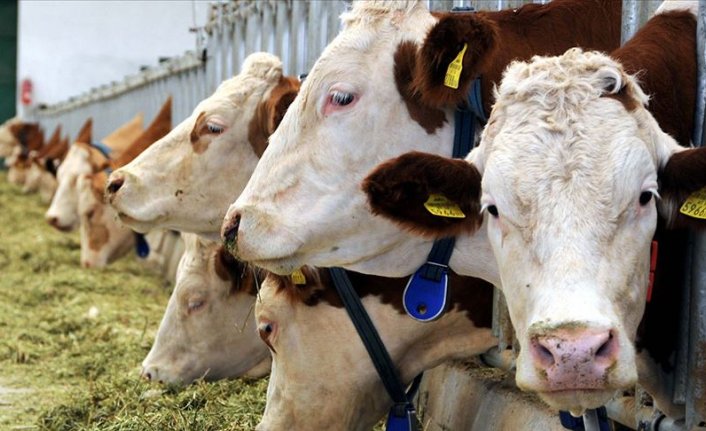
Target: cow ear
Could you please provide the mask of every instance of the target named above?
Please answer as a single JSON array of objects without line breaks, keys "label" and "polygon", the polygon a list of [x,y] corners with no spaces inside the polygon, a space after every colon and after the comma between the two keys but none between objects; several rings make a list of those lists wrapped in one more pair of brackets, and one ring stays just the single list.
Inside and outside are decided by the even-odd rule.
[{"label": "cow ear", "polygon": [[476,231],[481,224],[480,203],[481,176],[475,166],[463,160],[446,158],[435,155],[418,152],[411,152],[386,162],[377,167],[367,176],[362,185],[373,213],[383,216],[420,235],[436,238]]},{"label": "cow ear", "polygon": [[283,77],[278,85],[273,91],[273,93],[269,102],[268,134],[272,134],[280,124],[288,108],[297,96],[301,84],[300,84],[299,80],[293,77]]},{"label": "cow ear", "polygon": [[[498,38],[496,25],[479,14],[469,13],[453,13],[442,17],[430,31],[417,55],[417,65],[413,84],[425,104],[433,108],[452,107],[465,101],[471,84],[480,74],[496,47]],[[461,67],[460,71],[452,64],[459,56]]]},{"label": "cow ear", "polygon": [[[659,191],[661,198],[658,204],[661,215],[666,218],[669,227],[680,227],[689,226],[699,229],[706,229],[706,190],[701,191],[706,187],[706,147],[681,150],[673,154],[659,173]],[[683,206],[686,213],[681,212]]]}]

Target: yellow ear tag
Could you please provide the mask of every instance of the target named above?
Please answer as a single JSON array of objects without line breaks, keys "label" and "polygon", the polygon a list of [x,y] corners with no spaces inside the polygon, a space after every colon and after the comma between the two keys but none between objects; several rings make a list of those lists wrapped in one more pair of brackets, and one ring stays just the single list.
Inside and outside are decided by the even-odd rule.
[{"label": "yellow ear tag", "polygon": [[706,219],[706,187],[691,194],[680,208],[681,213],[694,218],[702,219]]},{"label": "yellow ear tag", "polygon": [[297,268],[291,275],[292,282],[296,285],[305,285],[307,281],[305,276],[301,270]]},{"label": "yellow ear tag", "polygon": [[458,54],[454,60],[449,64],[445,77],[444,81],[444,85],[450,88],[454,89],[458,89],[460,77],[462,70],[462,66],[463,58],[465,54],[467,48],[467,44],[465,42],[462,49]]},{"label": "yellow ear tag", "polygon": [[425,208],[432,214],[436,216],[451,218],[465,218],[465,215],[457,204],[451,201],[443,195],[439,194],[430,194],[428,199],[424,204]]}]

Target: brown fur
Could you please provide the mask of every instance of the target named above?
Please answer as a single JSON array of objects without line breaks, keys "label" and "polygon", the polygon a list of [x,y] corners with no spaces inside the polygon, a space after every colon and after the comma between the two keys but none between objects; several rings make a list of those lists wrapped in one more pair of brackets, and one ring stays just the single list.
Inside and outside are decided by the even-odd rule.
[{"label": "brown fur", "polygon": [[248,129],[248,139],[256,155],[261,157],[267,145],[269,136],[274,132],[281,121],[288,108],[298,93],[300,86],[300,82],[294,77],[283,76],[278,83],[272,90],[269,97],[258,105],[254,115],[249,124]]},{"label": "brown fur", "polygon": [[[516,9],[499,11],[483,11],[471,14],[458,13],[440,14],[440,20],[428,35],[417,57],[418,67],[414,82],[423,102],[433,107],[453,107],[465,101],[472,80],[482,75],[482,94],[485,111],[489,114],[493,101],[492,87],[500,81],[505,68],[512,60],[528,60],[534,55],[558,55],[575,46],[608,52],[620,46],[621,10],[621,0],[555,0],[545,5],[529,4]],[[443,85],[444,77],[449,63],[456,57],[464,42],[468,45],[459,87],[456,91]]]},{"label": "brown fur", "polygon": [[[490,327],[492,319],[492,304],[493,290],[492,285],[479,279],[468,277],[462,277],[452,273],[449,276],[449,308],[456,306],[461,310],[466,312],[468,318],[478,327]],[[339,308],[344,307],[334,287],[328,270],[305,267],[301,269],[307,280],[306,285],[295,285],[289,276],[267,275],[278,283],[277,288],[281,294],[287,294],[292,301],[302,303],[308,306],[314,306],[323,303]],[[391,305],[400,315],[405,313],[402,303],[402,294],[409,278],[387,278],[346,271],[356,291],[361,298],[371,295],[379,296],[383,304]]]},{"label": "brown fur", "polygon": [[231,281],[231,293],[242,292],[252,295],[257,295],[257,290],[256,279],[253,277],[258,276],[258,283],[261,283],[264,278],[265,274],[264,270],[258,269],[236,259],[221,246],[216,252],[214,263],[215,271],[219,278],[225,281]]},{"label": "brown fur", "polygon": [[659,190],[663,200],[673,203],[673,214],[667,216],[671,227],[690,226],[702,229],[706,228],[706,221],[686,216],[678,212],[681,206],[691,193],[706,187],[706,147],[684,150],[672,156],[659,174],[660,184]]},{"label": "brown fur", "polygon": [[78,134],[75,142],[92,143],[92,118],[89,117],[83,125]]},{"label": "brown fur", "polygon": [[143,131],[143,113],[138,113],[137,115],[102,139],[101,142],[111,149],[114,153],[113,157],[116,158],[128,148],[137,138]]},{"label": "brown fur", "polygon": [[[362,187],[366,194],[373,213],[383,215],[405,227],[427,236],[438,237],[448,236],[475,231],[481,225],[480,202],[481,175],[475,167],[463,160],[457,160],[419,152],[411,152],[388,161],[375,168],[363,182]],[[428,212],[424,205],[430,194],[440,193],[458,205],[466,216],[462,219],[435,216]]]},{"label": "brown fur", "polygon": [[61,136],[60,138],[61,130],[61,125],[58,125],[55,129],[50,138],[44,146],[39,150],[35,156],[35,159],[40,160],[45,159],[48,153],[52,152],[57,146],[61,144]]},{"label": "brown fur", "polygon": [[18,123],[14,123],[10,125],[9,129],[11,133],[20,144],[26,151],[37,151],[41,150],[44,144],[44,135],[38,123],[28,123],[20,122]]},{"label": "brown fur", "polygon": [[117,169],[125,165],[130,162],[150,146],[163,137],[172,129],[172,97],[170,96],[165,102],[157,114],[152,122],[133,143],[122,152],[112,163],[113,169]]},{"label": "brown fur", "polygon": [[416,71],[416,65],[415,61],[416,53],[416,45],[412,42],[403,42],[398,46],[394,56],[394,75],[397,88],[404,101],[410,115],[412,119],[418,123],[428,134],[432,134],[446,122],[445,114],[442,110],[430,107],[423,103],[419,93],[414,90],[413,81]]},{"label": "brown fur", "polygon": [[190,139],[194,152],[198,154],[202,154],[208,148],[208,144],[203,141],[201,137],[203,130],[206,125],[206,112],[201,112],[198,116],[196,120],[193,128],[190,134]]},{"label": "brown fur", "polygon": [[96,251],[100,250],[109,240],[109,232],[107,228],[100,220],[104,211],[103,205],[98,205],[93,209],[93,213],[89,216],[90,229],[88,234],[89,242],[89,248]]},{"label": "brown fur", "polygon": [[641,88],[650,96],[649,109],[663,130],[675,138],[681,145],[688,146],[691,140],[696,90],[696,61],[694,53],[696,49],[696,19],[688,12],[671,12],[652,17],[635,36],[622,47],[612,52],[611,56],[621,62],[627,73],[638,74]]}]

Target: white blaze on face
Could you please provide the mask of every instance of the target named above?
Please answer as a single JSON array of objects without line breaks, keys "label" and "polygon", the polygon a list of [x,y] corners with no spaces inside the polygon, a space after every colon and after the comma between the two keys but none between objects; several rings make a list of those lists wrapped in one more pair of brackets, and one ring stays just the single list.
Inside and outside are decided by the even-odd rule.
[{"label": "white blaze on face", "polygon": [[110,203],[118,212],[124,222],[140,232],[158,227],[198,233],[216,235],[219,231],[226,208],[242,190],[259,160],[254,147],[264,143],[253,143],[254,132],[252,123],[258,114],[260,106],[281,86],[291,86],[293,78],[282,76],[282,63],[277,57],[264,53],[255,53],[247,58],[240,74],[222,83],[213,95],[199,103],[191,115],[168,134],[151,146],[130,163],[112,173],[111,180],[121,178],[125,181],[117,192],[108,195]]},{"label": "white blaze on face", "polygon": [[389,2],[385,5],[360,2],[354,5],[354,9],[343,17],[345,28],[331,43],[316,62],[277,131],[271,136],[269,145],[246,188],[229,210],[224,229],[240,215],[236,252],[241,258],[280,274],[287,274],[304,264],[323,266],[340,266],[371,273],[401,276],[412,272],[423,262],[431,247],[431,242],[415,238],[383,219],[370,214],[360,184],[365,175],[382,160],[413,150],[450,155],[453,138],[452,112],[438,111],[438,124],[424,124],[413,119],[397,86],[394,74],[396,52],[403,41],[421,42],[435,19],[421,3]]},{"label": "white blaze on face", "polygon": [[143,362],[142,376],[152,381],[172,383],[189,383],[200,378],[211,380],[247,375],[258,378],[269,371],[269,352],[258,336],[255,327],[253,313],[255,298],[251,268],[242,266],[250,274],[243,274],[240,289],[234,288],[234,281],[218,274],[216,268],[220,243],[203,240],[192,234],[183,234],[186,249],[179,265],[176,284],[158,331],[153,347]]},{"label": "white blaze on face", "polygon": [[489,238],[499,266],[502,284],[521,349],[517,364],[517,383],[523,389],[537,392],[552,406],[577,412],[604,404],[615,390],[633,385],[636,379],[634,337],[644,309],[649,265],[650,242],[656,226],[657,168],[663,155],[675,151],[676,143],[661,131],[643,105],[647,97],[617,63],[604,55],[571,50],[561,57],[535,58],[530,64],[520,63],[508,67],[480,147],[468,159],[483,173],[481,203],[486,212]]},{"label": "white blaze on face", "polygon": [[61,230],[72,230],[79,224],[78,211],[78,195],[77,184],[78,180],[81,176],[92,173],[89,150],[82,146],[74,144],[70,148],[64,160],[59,167],[57,171],[57,179],[58,185],[50,206],[45,215],[45,217],[49,223]]},{"label": "white blaze on face", "polygon": [[[328,303],[337,296],[332,286],[320,291],[322,285],[313,272],[305,270],[308,286],[284,286],[282,277],[269,275],[262,286],[256,308],[256,320],[261,337],[273,348],[273,361],[264,416],[257,429],[263,431],[346,430],[369,430],[384,416],[392,403],[345,309]],[[485,351],[497,343],[489,328],[476,328],[465,313],[452,305],[441,319],[428,323],[422,323],[414,320],[404,313],[400,300],[405,281],[377,278],[371,291],[395,290],[398,296],[393,300],[394,306],[383,302],[380,296],[370,294],[363,296],[362,301],[404,382],[410,382],[418,373],[451,359],[467,359]],[[364,289],[365,275],[352,280],[359,289]]]},{"label": "white blaze on face", "polygon": [[115,212],[101,200],[102,186],[94,184],[94,175],[106,178],[102,172],[91,175],[82,175],[77,179],[78,210],[80,226],[81,258],[81,266],[88,268],[98,268],[103,267],[127,253],[134,244],[134,232],[119,221]]}]

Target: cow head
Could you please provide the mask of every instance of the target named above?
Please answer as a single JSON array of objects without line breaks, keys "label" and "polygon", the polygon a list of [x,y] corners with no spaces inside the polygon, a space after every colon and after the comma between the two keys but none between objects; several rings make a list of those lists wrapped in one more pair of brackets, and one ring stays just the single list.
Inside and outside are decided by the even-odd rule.
[{"label": "cow head", "polygon": [[14,117],[4,122],[0,127],[0,158],[4,158],[9,157],[12,153],[13,148],[19,144],[19,143],[11,131],[11,126],[20,122],[21,121],[18,117]]},{"label": "cow head", "polygon": [[[650,246],[659,211],[671,225],[688,219],[678,211],[688,196],[706,185],[706,149],[684,149],[662,131],[646,108],[647,98],[633,77],[626,74],[618,63],[602,54],[574,49],[559,57],[536,57],[531,63],[514,63],[506,72],[480,146],[469,155],[466,163],[418,153],[405,155],[378,168],[365,182],[373,210],[425,235],[438,236],[474,229],[484,217],[487,221],[487,234],[498,264],[503,288],[520,345],[516,376],[519,387],[539,393],[550,405],[577,413],[605,403],[617,389],[629,387],[637,380],[633,342],[644,308],[649,270]],[[441,222],[419,210],[431,193],[442,194],[467,211],[467,218]]]},{"label": "cow head", "polygon": [[118,212],[123,222],[137,230],[144,231],[158,227],[215,235],[219,230],[226,208],[243,189],[267,143],[268,136],[274,129],[298,90],[299,84],[295,78],[282,75],[282,62],[275,56],[264,53],[256,53],[247,57],[240,74],[222,83],[213,95],[200,103],[191,115],[166,136],[126,166],[115,171],[110,177],[106,192],[109,202]]},{"label": "cow head", "polygon": [[[360,338],[339,299],[326,270],[315,271],[306,267],[302,269],[306,284],[293,284],[290,277],[268,275],[260,292],[260,299],[256,304],[256,318],[260,335],[271,350],[273,361],[264,416],[257,429],[263,431],[296,430],[370,430],[392,404]],[[403,382],[408,383],[420,372],[452,359],[464,360],[484,352],[497,343],[489,328],[492,308],[492,287],[481,280],[451,276],[448,311],[437,321],[422,323],[409,318],[402,307],[402,295],[407,279],[391,279],[350,273],[351,280],[385,345]]]},{"label": "cow head", "polygon": [[[79,177],[89,174],[93,171],[91,164],[91,152],[84,146],[92,141],[92,118],[89,118],[82,127],[73,145],[71,145],[63,161],[57,170],[57,188],[45,217],[48,223],[59,230],[68,231],[73,230],[78,224],[78,196],[76,188]],[[75,145],[82,142],[84,145]]]},{"label": "cow head", "polygon": [[[453,107],[464,98],[468,87],[494,46],[495,26],[483,16],[472,14],[450,15],[438,21],[420,2],[358,2],[342,18],[345,28],[329,45],[315,64],[277,131],[270,137],[270,144],[246,188],[229,210],[223,228],[229,248],[241,258],[280,274],[287,274],[304,263],[322,266],[341,266],[360,271],[392,276],[406,276],[424,262],[431,243],[401,232],[389,222],[369,215],[359,184],[369,170],[382,160],[415,148],[450,156],[453,137]],[[447,66],[465,45],[467,49],[457,91],[443,86]]]},{"label": "cow head", "polygon": [[150,381],[187,384],[199,378],[210,380],[247,375],[257,377],[269,372],[270,357],[266,346],[262,344],[254,327],[253,310],[256,292],[255,270],[235,260],[216,243],[203,240],[193,234],[183,234],[186,249],[178,268],[176,284],[158,331],[153,347],[143,362],[142,376]]}]

